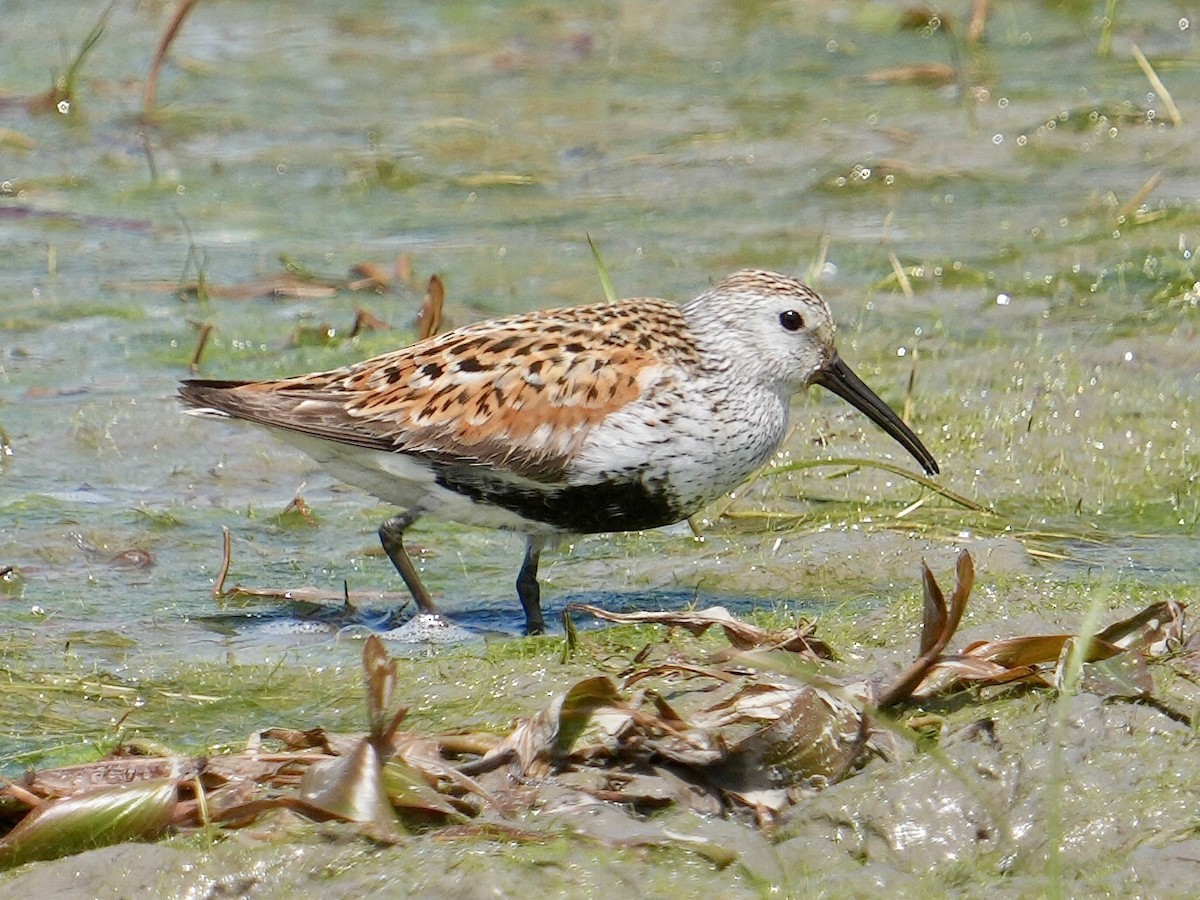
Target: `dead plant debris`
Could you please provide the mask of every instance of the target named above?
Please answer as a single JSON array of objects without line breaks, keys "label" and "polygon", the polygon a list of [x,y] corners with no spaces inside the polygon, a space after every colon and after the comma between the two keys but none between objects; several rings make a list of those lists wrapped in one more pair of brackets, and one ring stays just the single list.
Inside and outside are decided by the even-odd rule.
[{"label": "dead plant debris", "polygon": [[[345,277],[318,274],[292,258],[280,257],[284,272],[231,285],[212,284],[201,274],[196,280],[183,283],[162,281],[118,284],[119,289],[171,293],[186,301],[281,299],[317,300],[331,299],[345,293],[364,293],[412,296],[412,257],[407,253],[399,253],[390,272],[385,266],[370,261],[354,264]],[[331,346],[369,331],[385,331],[394,327],[386,320],[362,306],[356,308],[349,328],[341,328],[329,322],[298,325],[288,337],[288,346]],[[429,337],[444,329],[445,286],[441,275],[433,274],[428,281],[425,296],[412,321],[419,340]],[[197,341],[189,365],[192,375],[197,372],[214,330],[213,323],[189,319],[186,323],[197,331]]]},{"label": "dead plant debris", "polygon": [[[212,591],[213,598],[219,602],[253,598],[273,599],[311,606],[314,615],[324,612],[322,604],[341,602],[345,608],[352,609],[364,602],[389,602],[401,609],[411,603],[410,593],[351,592],[346,586],[339,592],[314,586],[273,587],[248,587],[237,585],[227,588],[226,583],[232,561],[232,537],[229,529],[222,526],[222,559]],[[315,514],[302,498],[296,497],[281,513],[274,517],[275,523],[281,527],[312,527],[317,521]]]},{"label": "dead plant debris", "polygon": [[[366,837],[384,843],[402,842],[421,832],[445,839],[491,836],[499,840],[531,840],[569,825],[571,812],[603,804],[618,815],[636,816],[669,806],[750,819],[769,830],[781,814],[832,782],[851,776],[872,759],[891,760],[916,746],[884,711],[970,686],[1021,684],[1062,689],[1061,669],[1072,647],[1086,639],[1085,672],[1078,689],[1111,698],[1153,699],[1147,659],[1183,648],[1185,660],[1197,651],[1184,642],[1184,607],[1162,601],[1093,635],[1036,635],[975,642],[957,653],[946,653],[966,606],[975,575],[970,556],[964,551],[956,563],[956,583],[948,601],[928,568],[923,566],[924,618],[916,661],[887,683],[877,676],[849,677],[832,669],[830,647],[815,639],[811,622],[774,632],[741,622],[719,607],[698,612],[616,614],[581,604],[570,611],[618,622],[666,625],[699,634],[714,626],[723,630],[734,651],[702,660],[687,658],[669,638],[636,653],[622,672],[583,677],[539,712],[516,722],[508,734],[427,734],[401,730],[408,711],[402,701],[396,665],[376,635],[364,642],[367,733],[339,734],[321,729],[263,728],[240,753],[211,757],[135,755],[124,747],[100,762],[32,772],[0,786],[0,868],[120,841],[153,838],[169,830],[244,827],[279,809],[311,820],[350,822]],[[642,820],[637,842],[680,846],[725,866],[736,857],[730,850],[661,828],[657,838],[644,837],[653,820]],[[928,715],[916,713],[907,723],[937,737]],[[620,845],[622,839],[592,835],[588,838]]]}]

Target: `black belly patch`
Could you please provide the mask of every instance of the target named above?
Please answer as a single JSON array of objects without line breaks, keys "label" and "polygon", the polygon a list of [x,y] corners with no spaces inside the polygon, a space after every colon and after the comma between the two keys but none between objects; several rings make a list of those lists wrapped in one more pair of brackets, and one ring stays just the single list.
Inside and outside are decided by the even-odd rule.
[{"label": "black belly patch", "polygon": [[456,466],[436,466],[436,484],[479,502],[488,503],[515,513],[524,518],[544,523],[564,532],[586,534],[601,532],[642,530],[672,524],[686,518],[688,512],[679,509],[663,487],[630,480],[539,489],[522,487],[505,480],[490,477],[487,469]]}]

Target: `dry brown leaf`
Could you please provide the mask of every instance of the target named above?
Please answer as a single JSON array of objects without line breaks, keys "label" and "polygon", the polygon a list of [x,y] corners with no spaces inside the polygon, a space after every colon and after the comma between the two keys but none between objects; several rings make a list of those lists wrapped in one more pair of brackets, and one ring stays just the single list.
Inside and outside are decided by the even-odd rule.
[{"label": "dry brown leaf", "polygon": [[392,282],[392,275],[384,266],[371,262],[362,262],[352,266],[350,270],[350,278],[347,283],[347,288],[352,291],[371,290],[383,291],[390,289]]},{"label": "dry brown leaf", "polygon": [[1153,656],[1160,656],[1179,649],[1183,644],[1185,606],[1173,600],[1165,600],[1154,604],[1128,618],[1115,623],[1098,633],[1096,637],[1125,649],[1138,650]]},{"label": "dry brown leaf", "polygon": [[1033,681],[1044,686],[1050,686],[1050,681],[1032,666],[1007,666],[987,660],[958,656],[940,658],[910,695],[910,699],[919,701],[964,687],[968,684],[996,685],[1025,680]]},{"label": "dry brown leaf", "polygon": [[[868,737],[867,721],[857,706],[827,691],[809,687],[782,691],[773,701],[769,723],[747,737],[731,745],[718,770],[721,781],[728,780],[731,789],[742,791],[788,787],[815,775],[836,778],[849,769],[860,755]],[[757,702],[742,706],[741,712],[748,717],[762,715],[764,708]]]},{"label": "dry brown leaf", "polygon": [[568,611],[583,612],[606,621],[627,624],[657,624],[681,628],[698,637],[714,625],[721,627],[732,645],[739,650],[779,649],[808,654],[821,659],[832,658],[832,651],[824,642],[811,637],[815,626],[806,622],[796,628],[778,632],[771,632],[736,619],[724,607],[716,606],[697,612],[649,612],[615,613],[590,604],[572,603],[567,606]]},{"label": "dry brown leaf", "polygon": [[83,791],[106,787],[116,787],[153,779],[169,778],[178,781],[196,777],[203,769],[203,760],[179,756],[175,757],[125,757],[38,771],[29,772],[15,783],[44,799],[70,796]]},{"label": "dry brown leaf", "polygon": [[956,584],[947,608],[941,590],[927,565],[922,562],[922,575],[926,610],[934,608],[933,612],[926,612],[924,622],[934,633],[923,632],[921,640],[922,649],[917,659],[881,693],[876,703],[878,708],[883,709],[907,700],[933,666],[958,627],[974,582],[974,567],[970,554],[964,550],[959,553],[956,562]]},{"label": "dry brown leaf", "polygon": [[312,764],[305,769],[299,788],[301,799],[345,820],[372,826],[385,834],[394,834],[398,824],[384,785],[383,769],[377,752],[369,740],[363,738],[349,755],[337,757]]},{"label": "dry brown leaf", "polygon": [[439,275],[435,274],[430,277],[425,298],[417,316],[417,331],[419,340],[423,340],[437,334],[441,327],[445,295],[444,283]]}]

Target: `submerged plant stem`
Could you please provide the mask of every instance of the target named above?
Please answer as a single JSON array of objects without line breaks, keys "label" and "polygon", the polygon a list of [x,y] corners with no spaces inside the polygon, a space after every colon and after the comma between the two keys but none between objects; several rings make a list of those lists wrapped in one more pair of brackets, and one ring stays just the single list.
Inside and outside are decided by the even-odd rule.
[{"label": "submerged plant stem", "polygon": [[796,461],[777,467],[769,469],[762,473],[765,476],[773,476],[801,470],[826,466],[877,468],[912,481],[969,510],[993,515],[993,511],[967,498],[940,485],[932,479],[894,464],[863,458],[834,457],[821,459]]},{"label": "submerged plant stem", "polygon": [[1160,96],[1171,120],[1173,126],[1178,127],[1182,124],[1182,117],[1168,90],[1138,46],[1135,44],[1130,48],[1135,60],[1147,78],[1155,92]]}]

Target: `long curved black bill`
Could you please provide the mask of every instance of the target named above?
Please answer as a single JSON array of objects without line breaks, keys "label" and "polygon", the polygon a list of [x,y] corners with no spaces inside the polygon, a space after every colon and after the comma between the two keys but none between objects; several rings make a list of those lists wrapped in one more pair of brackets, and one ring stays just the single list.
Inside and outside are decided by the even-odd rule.
[{"label": "long curved black bill", "polygon": [[853,405],[902,445],[921,465],[928,474],[933,475],[939,472],[937,462],[915,434],[886,403],[882,400],[835,354],[827,366],[821,370],[812,378],[812,382],[821,385]]}]

